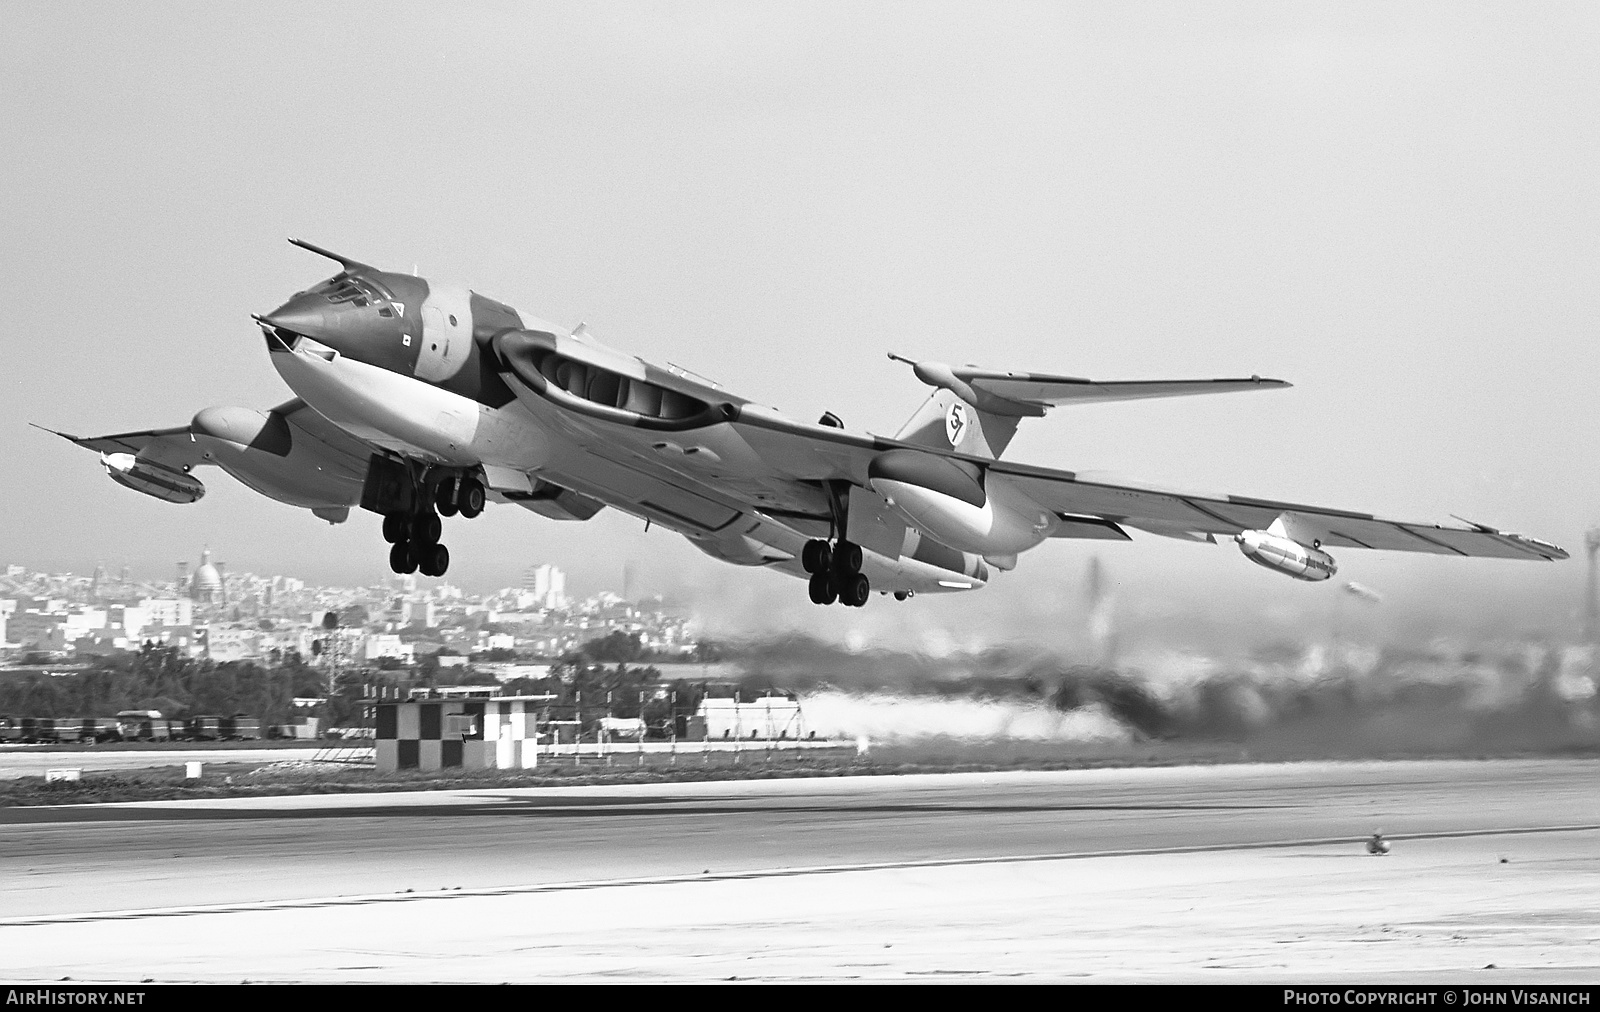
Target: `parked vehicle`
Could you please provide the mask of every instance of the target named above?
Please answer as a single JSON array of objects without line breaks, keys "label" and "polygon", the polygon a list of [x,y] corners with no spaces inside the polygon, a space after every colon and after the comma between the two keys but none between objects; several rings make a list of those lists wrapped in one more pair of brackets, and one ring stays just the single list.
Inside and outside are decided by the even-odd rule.
[{"label": "parked vehicle", "polygon": [[222,731],[222,722],[224,718],[214,715],[190,716],[185,723],[184,739],[198,741],[221,740],[223,736]]},{"label": "parked vehicle", "polygon": [[118,712],[117,718],[121,726],[123,740],[152,741],[169,741],[183,736],[183,722],[165,719],[158,710],[130,710]]},{"label": "parked vehicle", "polygon": [[123,740],[120,720],[112,717],[71,718],[78,726],[79,740],[84,742],[101,743]]},{"label": "parked vehicle", "polygon": [[263,736],[260,721],[256,718],[243,714],[236,714],[230,717],[223,718],[220,729],[223,738],[227,740],[259,740]]},{"label": "parked vehicle", "polygon": [[37,717],[20,717],[21,740],[30,743],[53,742],[57,741],[56,722],[55,718]]},{"label": "parked vehicle", "polygon": [[262,736],[260,720],[245,714],[236,714],[231,716],[206,715],[191,717],[187,722],[185,735],[189,740],[204,741],[237,740],[259,740]]}]

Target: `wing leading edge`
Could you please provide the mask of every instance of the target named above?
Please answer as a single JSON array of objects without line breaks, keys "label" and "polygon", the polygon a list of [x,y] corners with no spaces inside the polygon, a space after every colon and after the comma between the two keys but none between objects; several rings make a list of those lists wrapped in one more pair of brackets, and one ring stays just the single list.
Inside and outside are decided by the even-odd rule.
[{"label": "wing leading edge", "polygon": [[989,470],[1005,477],[1041,506],[1061,514],[1095,516],[1137,529],[1174,537],[1234,536],[1248,530],[1265,530],[1285,514],[1294,521],[1297,529],[1314,535],[1323,547],[1359,548],[1462,556],[1552,560],[1568,559],[1568,552],[1548,542],[1478,524],[1462,527],[1389,520],[1364,513],[1252,497],[1199,495],[1101,481],[1081,480],[1073,473],[997,462]]},{"label": "wing leading edge", "polygon": [[92,437],[83,437],[31,423],[35,427],[68,440],[81,447],[104,454],[139,454],[153,443],[160,442],[178,445],[191,442],[191,428],[187,426],[147,430]]},{"label": "wing leading edge", "polygon": [[1480,525],[1456,526],[1388,520],[1366,513],[1245,496],[1186,493],[1154,487],[1080,477],[1071,472],[973,456],[947,450],[794,421],[749,405],[741,409],[734,422],[754,450],[778,470],[805,480],[842,480],[864,486],[868,465],[877,454],[894,449],[911,449],[969,463],[1012,483],[1041,506],[1056,513],[1071,537],[1118,537],[1110,528],[1101,528],[1087,518],[1180,539],[1204,541],[1269,528],[1278,517],[1289,514],[1298,530],[1315,532],[1323,547],[1356,548],[1463,556],[1553,560],[1568,559],[1566,550],[1545,541]]}]

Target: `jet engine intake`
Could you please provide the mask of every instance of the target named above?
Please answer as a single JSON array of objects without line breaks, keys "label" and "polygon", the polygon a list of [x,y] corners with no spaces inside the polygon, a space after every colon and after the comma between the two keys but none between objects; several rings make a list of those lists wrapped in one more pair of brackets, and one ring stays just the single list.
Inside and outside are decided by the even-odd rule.
[{"label": "jet engine intake", "polygon": [[1259,565],[1304,581],[1315,582],[1330,579],[1337,571],[1337,564],[1329,554],[1318,549],[1305,546],[1289,538],[1259,530],[1248,530],[1237,535],[1235,539],[1246,558]]},{"label": "jet engine intake", "polygon": [[1034,547],[1050,536],[1060,521],[1001,478],[987,475],[975,464],[911,450],[891,450],[874,457],[868,468],[868,486],[879,495],[910,525],[950,548],[983,556],[1002,558]]},{"label": "jet engine intake", "polygon": [[171,503],[192,503],[203,497],[206,491],[203,483],[183,470],[127,453],[101,454],[101,462],[112,480],[123,486]]}]

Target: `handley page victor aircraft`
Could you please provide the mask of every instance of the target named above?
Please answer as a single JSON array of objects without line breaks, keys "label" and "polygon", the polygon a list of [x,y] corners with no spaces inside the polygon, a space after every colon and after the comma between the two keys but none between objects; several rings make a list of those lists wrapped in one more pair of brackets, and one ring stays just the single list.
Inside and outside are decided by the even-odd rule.
[{"label": "handley page victor aircraft", "polygon": [[1565,559],[1568,553],[1552,544],[1476,524],[1463,527],[1394,522],[1359,513],[1235,496],[1213,497],[1103,482],[1000,459],[1020,421],[1061,405],[1288,387],[1287,382],[1260,378],[1115,383],[902,360],[934,391],[893,439],[851,432],[830,412],[814,425],[794,421],[673,366],[660,367],[601,345],[581,326],[569,332],[477,294],[372,267],[298,240],[290,242],[338,262],[342,271],[257,320],[276,368],[297,397],[267,412],[238,407],[206,407],[187,426],[69,440],[99,453],[109,475],[120,484],[170,502],[191,503],[205,494],[196,467],[217,465],[254,490],[337,524],[356,506],[381,514],[393,570],[442,576],[449,564],[440,517],[476,517],[489,501],[513,503],[554,520],[587,520],[608,505],[680,533],[709,555],[735,564],[767,566],[808,579],[812,601],[862,606],[873,589],[903,600],[911,594],[974,589],[1016,564],[1017,555],[1051,538],[1127,540],[1129,529],[1198,542],[1231,537],[1250,561],[1305,581],[1327,580],[1337,568],[1326,548],[1365,548],[1518,559]]}]

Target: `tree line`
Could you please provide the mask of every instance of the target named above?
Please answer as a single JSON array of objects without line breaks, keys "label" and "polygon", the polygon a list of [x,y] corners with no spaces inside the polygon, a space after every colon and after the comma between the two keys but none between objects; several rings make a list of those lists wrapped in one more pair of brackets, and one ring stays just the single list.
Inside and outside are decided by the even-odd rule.
[{"label": "tree line", "polygon": [[[307,665],[298,652],[275,653],[269,660],[217,662],[190,657],[178,648],[147,643],[137,652],[98,657],[88,669],[70,674],[22,673],[0,678],[0,715],[37,717],[112,716],[123,710],[156,710],[169,719],[209,714],[248,714],[266,726],[288,723],[307,712],[293,705],[294,698],[327,698],[327,704],[314,712],[328,727],[360,724],[368,718],[360,701],[386,685],[390,699],[416,688],[441,684],[495,684],[493,676],[472,671],[444,670],[425,662],[414,670],[352,669],[340,675],[330,689],[328,670]],[[706,686],[684,681],[661,685],[659,670],[645,662],[651,657],[634,634],[614,633],[588,642],[559,659],[545,679],[513,679],[502,686],[507,695],[552,695],[552,717],[589,720],[602,715],[643,719],[655,726],[698,707]]]},{"label": "tree line", "polygon": [[0,679],[0,714],[44,717],[111,716],[122,710],[153,709],[172,719],[197,715],[245,713],[258,718],[264,725],[287,723],[296,715],[293,698],[323,695],[326,674],[304,664],[298,653],[291,652],[276,663],[244,661],[218,663],[187,657],[176,647],[147,644],[138,652],[100,658],[86,671],[63,675],[31,673]]}]

